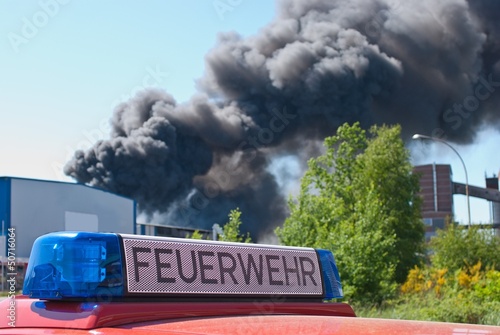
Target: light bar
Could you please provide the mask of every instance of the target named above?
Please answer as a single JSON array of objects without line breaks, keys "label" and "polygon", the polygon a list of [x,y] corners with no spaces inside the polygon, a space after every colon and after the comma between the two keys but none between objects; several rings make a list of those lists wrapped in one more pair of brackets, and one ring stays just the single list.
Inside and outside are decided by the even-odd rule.
[{"label": "light bar", "polygon": [[23,288],[23,294],[42,299],[80,298],[111,296],[122,296],[124,292],[121,249],[118,235],[106,233],[66,232],[48,234],[37,238],[33,245]]},{"label": "light bar", "polygon": [[120,299],[148,297],[161,298],[192,298],[215,297],[238,298],[263,298],[277,296],[293,298],[324,299],[342,298],[339,274],[331,251],[306,248],[219,242],[106,233],[62,232],[48,234],[38,238],[34,243],[23,289],[23,294],[42,299]]}]

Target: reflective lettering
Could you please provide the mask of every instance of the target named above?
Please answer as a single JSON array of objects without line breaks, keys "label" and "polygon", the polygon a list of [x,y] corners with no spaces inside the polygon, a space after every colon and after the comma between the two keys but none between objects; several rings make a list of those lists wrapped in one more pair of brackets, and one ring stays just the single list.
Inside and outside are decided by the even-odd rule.
[{"label": "reflective lettering", "polygon": [[188,293],[215,294],[267,295],[278,291],[282,294],[320,296],[322,292],[322,282],[319,265],[316,253],[311,249],[293,249],[267,248],[249,245],[213,244],[202,242],[197,243],[176,241],[161,243],[156,239],[139,244],[135,239],[133,244],[127,244],[131,240],[124,240],[125,248],[126,269],[128,278],[127,285],[127,292],[131,294],[137,293],[180,294]]},{"label": "reflective lettering", "polygon": [[280,269],[276,267],[272,267],[271,264],[271,260],[279,260],[279,256],[275,255],[267,255],[265,256],[268,269],[269,281],[270,285],[283,285],[283,281],[275,280],[273,278],[272,273],[275,272],[279,272]]},{"label": "reflective lettering", "polygon": [[[310,258],[306,257],[299,257],[301,267],[303,286],[307,285],[306,280],[306,275],[309,276],[314,286],[318,286],[313,276],[315,269],[314,263]],[[311,270],[307,271],[304,266],[304,262],[309,263],[310,265],[310,269]]]},{"label": "reflective lettering", "polygon": [[298,264],[297,257],[293,257],[295,265],[295,267],[289,268],[287,266],[286,260],[285,256],[282,256],[283,263],[284,269],[285,274],[286,284],[288,287],[290,285],[289,281],[289,277],[288,274],[291,273],[295,273],[297,277],[297,283],[300,287],[300,277]]},{"label": "reflective lettering", "polygon": [[248,266],[249,267],[245,268],[245,262],[244,262],[240,253],[237,253],[238,258],[241,266],[245,282],[247,285],[250,284],[251,268],[253,267],[256,277],[258,284],[261,285],[263,284],[263,256],[259,254],[259,269],[257,269],[257,266],[251,254],[248,254],[248,263],[247,261]]},{"label": "reflective lettering", "polygon": [[179,250],[176,250],[176,255],[179,272],[179,275],[182,280],[187,283],[192,283],[197,277],[197,267],[195,251],[191,251],[192,266],[193,270],[192,273],[193,273],[191,277],[189,278],[184,275],[182,265],[181,255]]},{"label": "reflective lettering", "polygon": [[198,251],[198,255],[200,271],[201,279],[201,283],[206,284],[216,284],[219,282],[215,279],[211,278],[207,278],[205,274],[205,270],[213,270],[213,265],[205,264],[204,265],[204,261],[203,257],[214,256],[214,252],[204,251]]},{"label": "reflective lettering", "polygon": [[162,263],[160,259],[160,254],[172,254],[172,249],[155,249],[155,255],[157,274],[157,280],[158,282],[167,283],[175,283],[175,278],[167,277],[163,277],[161,271],[161,269],[165,268],[167,269],[171,268],[171,264],[169,263]]},{"label": "reflective lettering", "polygon": [[149,264],[148,262],[139,262],[137,256],[138,253],[151,253],[151,249],[150,248],[132,247],[132,251],[133,255],[135,272],[135,281],[139,283],[139,268],[142,267],[148,268]]},{"label": "reflective lettering", "polygon": [[[229,253],[223,252],[219,252],[217,256],[218,256],[219,266],[220,272],[221,284],[225,284],[225,278],[224,274],[227,273],[233,280],[234,284],[238,284],[238,283],[234,275],[234,272],[236,268],[236,261],[234,257]],[[230,259],[231,261],[231,266],[229,267],[225,267],[224,265],[223,258]]]}]

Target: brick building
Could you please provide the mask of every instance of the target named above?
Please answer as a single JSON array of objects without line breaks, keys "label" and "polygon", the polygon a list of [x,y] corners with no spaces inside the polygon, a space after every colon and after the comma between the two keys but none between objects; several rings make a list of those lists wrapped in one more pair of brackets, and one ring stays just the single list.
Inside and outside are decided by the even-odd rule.
[{"label": "brick building", "polygon": [[428,239],[434,235],[436,230],[444,228],[447,218],[451,219],[453,216],[453,190],[452,171],[450,165],[434,164],[414,166],[414,173],[420,174],[420,194],[423,198],[422,209],[422,215],[426,228],[426,238]]}]

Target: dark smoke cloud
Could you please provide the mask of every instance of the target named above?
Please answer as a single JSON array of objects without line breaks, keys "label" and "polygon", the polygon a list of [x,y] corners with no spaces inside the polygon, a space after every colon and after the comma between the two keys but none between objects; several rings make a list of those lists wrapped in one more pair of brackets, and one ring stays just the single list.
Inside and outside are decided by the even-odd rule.
[{"label": "dark smoke cloud", "polygon": [[282,156],[295,156],[303,162],[318,151],[318,144],[325,136],[334,134],[340,123],[360,121],[364,127],[382,123],[401,123],[405,139],[416,133],[440,136],[456,142],[469,143],[485,122],[499,129],[500,45],[500,5],[498,1],[432,0],[284,0],[279,2],[277,17],[255,36],[244,38],[233,32],[220,34],[217,44],[206,56],[206,74],[198,81],[199,93],[187,102],[179,105],[168,93],[149,89],[116,108],[112,120],[112,138],[98,143],[86,152],[77,151],[64,171],[80,182],[101,187],[136,199],[145,214],[164,213],[165,223],[209,228],[212,224],[225,222],[230,209],[241,207],[245,229],[255,235],[265,233],[283,221],[286,214],[285,198],[268,166]]}]

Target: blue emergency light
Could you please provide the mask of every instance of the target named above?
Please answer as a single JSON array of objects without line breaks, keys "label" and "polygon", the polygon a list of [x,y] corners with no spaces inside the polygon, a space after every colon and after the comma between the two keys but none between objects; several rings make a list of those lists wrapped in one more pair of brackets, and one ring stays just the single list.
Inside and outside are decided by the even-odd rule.
[{"label": "blue emergency light", "polygon": [[150,297],[160,298],[164,297],[187,298],[197,297],[258,298],[275,297],[317,299],[329,300],[343,297],[338,270],[332,252],[319,249],[206,241],[108,233],[68,232],[57,232],[38,237],[33,246],[22,293],[34,298],[51,300],[62,299],[120,299]]}]

